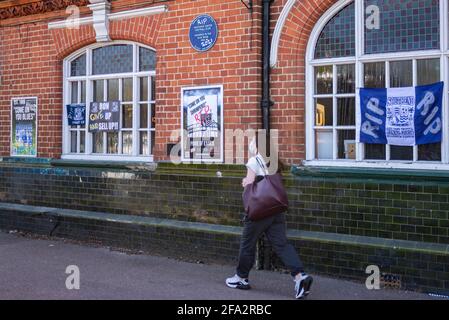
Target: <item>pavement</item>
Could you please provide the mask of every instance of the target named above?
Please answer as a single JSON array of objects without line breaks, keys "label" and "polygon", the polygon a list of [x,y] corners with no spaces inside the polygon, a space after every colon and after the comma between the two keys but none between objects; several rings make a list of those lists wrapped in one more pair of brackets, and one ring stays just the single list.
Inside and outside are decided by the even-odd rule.
[{"label": "pavement", "polygon": [[[60,239],[42,239],[19,234],[0,232],[0,300],[72,300],[76,299],[137,300],[293,300],[294,292],[294,283],[289,275],[271,271],[252,271],[250,279],[252,290],[244,291],[227,288],[224,284],[225,278],[234,274],[234,266],[228,265],[190,263],[164,257],[115,251],[107,248],[75,243]],[[368,290],[365,284],[313,275],[315,280],[308,300],[420,300],[435,299],[426,294],[388,289]],[[66,286],[67,277],[73,278],[73,270],[66,274],[67,267],[75,265],[79,271],[79,289],[68,290]]]}]

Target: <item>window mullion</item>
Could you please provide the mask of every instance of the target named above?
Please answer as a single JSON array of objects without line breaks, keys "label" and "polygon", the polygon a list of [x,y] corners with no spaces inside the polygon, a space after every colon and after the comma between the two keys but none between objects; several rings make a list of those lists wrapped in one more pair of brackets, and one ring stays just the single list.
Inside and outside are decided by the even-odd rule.
[{"label": "window mullion", "polygon": [[[417,60],[415,59],[414,58],[412,63],[413,69],[413,85],[414,87],[417,86],[418,82],[417,77]],[[418,146],[415,144],[413,147],[413,162],[419,161],[418,160]]]},{"label": "window mullion", "polygon": [[[356,52],[355,73],[355,79],[356,95],[355,99],[356,103],[355,108],[356,120],[356,161],[360,161],[364,159],[364,151],[365,147],[363,143],[357,142],[360,141],[360,124],[361,120],[360,107],[360,103],[359,88],[363,87],[363,65],[359,59],[363,56],[364,50],[364,6],[363,1],[355,1],[355,42],[356,44],[355,48]],[[361,39],[361,42],[356,40]]]},{"label": "window mullion", "polygon": [[[390,63],[391,62],[387,61],[385,63],[385,75],[386,87],[387,89],[390,88]],[[391,149],[389,144],[387,144],[386,147],[386,160],[389,161],[390,161],[391,157]]]},{"label": "window mullion", "polygon": [[138,63],[138,54],[137,45],[133,44],[133,72],[134,74],[138,72],[139,68]]},{"label": "window mullion", "polygon": [[[120,104],[120,110],[119,121],[120,129],[118,133],[118,154],[123,154],[123,149],[122,151],[123,146],[122,139],[123,139],[122,134],[123,118],[122,120],[123,110],[123,106],[121,102]],[[123,101],[123,78],[122,78],[120,79],[119,80],[119,101]]]},{"label": "window mullion", "polygon": [[448,56],[443,56],[440,60],[440,68],[441,80],[445,83],[444,87],[443,98],[442,121],[443,121],[441,153],[442,153],[442,162],[447,164],[449,161],[449,130],[447,125],[449,122],[449,114],[448,109],[449,97],[449,93],[447,84],[449,80],[449,75],[448,71],[449,65]]},{"label": "window mullion", "polygon": [[[103,134],[103,154],[107,154],[108,152],[108,142],[107,137],[108,133],[106,132],[102,132]],[[103,91],[104,89],[103,96],[103,101],[108,101],[108,82],[105,78],[105,80],[103,80]]]},{"label": "window mullion", "polygon": [[93,84],[90,80],[90,76],[92,73],[92,50],[87,48],[86,55],[86,69],[87,69],[85,81],[86,81],[86,115],[87,119],[86,124],[85,147],[85,154],[92,154],[93,150],[92,135],[88,130],[88,126],[89,122],[88,116],[90,112],[90,104],[93,99],[93,92],[92,88]]},{"label": "window mullion", "polygon": [[449,14],[448,1],[446,0],[440,0],[440,48],[442,52],[445,52],[449,50],[448,45],[449,41],[448,37],[449,23],[448,24]]},{"label": "window mullion", "polygon": [[133,102],[132,115],[133,113],[132,122],[132,155],[137,157],[138,153],[138,132],[137,128],[138,124],[137,119],[138,121],[138,114],[137,110],[139,105],[138,102],[140,100],[139,83],[139,79],[135,74],[133,77]]},{"label": "window mullion", "polygon": [[364,34],[365,22],[364,5],[363,1],[355,1],[355,39],[356,47],[355,45],[356,55],[356,60],[357,60],[364,55],[364,40],[365,36]]},{"label": "window mullion", "polygon": [[337,100],[336,95],[338,91],[337,87],[338,85],[338,79],[337,66],[333,64],[333,125],[333,159],[336,160],[338,159],[338,133],[336,129],[337,123]]},{"label": "window mullion", "polygon": [[[149,81],[149,90],[148,90],[150,94],[148,98],[150,102],[148,105],[148,113],[149,117],[148,122],[148,155],[153,155],[152,152],[153,145],[152,142],[152,137],[155,131],[155,128],[152,129],[152,124],[153,124],[152,120],[155,115],[153,115],[153,110],[152,106],[154,103],[155,109],[154,107],[154,112],[156,112],[156,96],[154,91],[153,93],[153,81],[155,81],[155,77],[150,76],[148,77]],[[154,95],[154,100],[153,98]]]},{"label": "window mullion", "polygon": [[64,64],[64,71],[63,69],[65,79],[63,87],[64,88],[63,93],[64,93],[63,98],[63,129],[64,127],[63,136],[63,153],[67,154],[68,152],[69,154],[69,140],[70,130],[68,124],[66,106],[68,104],[70,95],[71,95],[71,87],[70,83],[67,79],[67,78],[70,74],[69,75],[70,67],[69,69],[70,63],[71,62],[67,61]]}]

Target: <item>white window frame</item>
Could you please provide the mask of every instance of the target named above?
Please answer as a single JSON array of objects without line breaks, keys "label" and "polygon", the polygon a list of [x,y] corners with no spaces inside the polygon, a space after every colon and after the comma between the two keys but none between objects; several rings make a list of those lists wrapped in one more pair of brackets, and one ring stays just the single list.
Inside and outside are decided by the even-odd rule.
[{"label": "white window frame", "polygon": [[[83,48],[73,53],[64,59],[63,64],[63,126],[62,130],[63,134],[63,150],[61,158],[71,160],[92,160],[115,161],[144,162],[154,162],[154,155],[140,155],[139,144],[140,146],[139,132],[145,129],[140,129],[140,99],[140,93],[139,78],[144,77],[152,78],[150,77],[156,77],[156,70],[139,72],[139,61],[138,56],[140,47],[146,48],[156,52],[154,48],[134,42],[128,41],[111,41],[106,44],[96,43]],[[126,78],[133,78],[133,125],[132,129],[133,143],[131,155],[99,153],[92,153],[92,134],[88,132],[88,117],[90,104],[93,100],[93,88],[92,81],[98,80],[123,79]],[[85,81],[86,85],[86,128],[77,130],[85,130],[85,153],[75,153],[71,153],[71,141],[70,133],[71,129],[68,125],[66,109],[66,105],[71,103],[71,81]],[[98,48],[121,44],[133,46],[133,71],[129,73],[112,74],[92,75],[92,51]],[[71,62],[86,53],[86,67],[87,71],[85,76],[71,76],[70,71]],[[149,84],[148,91],[148,105],[156,104],[156,100],[150,101],[152,87]],[[119,99],[122,100],[122,81],[119,81]],[[156,129],[149,126],[148,131],[152,131],[155,135]],[[104,137],[104,150],[107,151],[107,142]],[[104,87],[104,97],[108,93],[106,84]],[[151,122],[151,106],[149,108],[148,116]],[[149,136],[149,151],[151,154],[151,139]],[[80,86],[78,86],[78,98],[81,95]],[[119,151],[122,144],[119,133]],[[79,137],[78,135],[77,150],[79,152]]]},{"label": "white window frame", "polygon": [[[308,166],[358,167],[377,168],[418,169],[449,170],[449,114],[448,110],[449,94],[447,83],[449,79],[449,45],[449,25],[448,0],[440,0],[440,50],[415,51],[394,53],[376,54],[364,54],[364,29],[365,13],[363,0],[340,0],[331,7],[319,20],[312,31],[307,48],[306,61],[306,158],[303,163]],[[356,119],[359,119],[359,88],[363,87],[364,76],[363,71],[363,64],[370,62],[386,62],[386,79],[389,84],[388,66],[390,61],[413,60],[413,85],[416,85],[416,59],[431,59],[440,58],[440,79],[445,82],[443,98],[443,126],[441,154],[442,161],[435,162],[427,161],[416,161],[418,157],[417,146],[414,147],[414,161],[388,160],[364,160],[364,143],[357,143],[356,160],[335,159],[336,150],[334,150],[334,160],[317,160],[315,154],[315,140],[314,81],[315,77],[314,68],[318,66],[348,64],[355,64],[356,94]],[[314,55],[317,42],[322,31],[328,22],[341,10],[355,1],[355,56],[349,57],[326,59],[315,59]],[[334,149],[336,145],[336,138],[334,133]],[[388,159],[389,148],[386,150]]]}]

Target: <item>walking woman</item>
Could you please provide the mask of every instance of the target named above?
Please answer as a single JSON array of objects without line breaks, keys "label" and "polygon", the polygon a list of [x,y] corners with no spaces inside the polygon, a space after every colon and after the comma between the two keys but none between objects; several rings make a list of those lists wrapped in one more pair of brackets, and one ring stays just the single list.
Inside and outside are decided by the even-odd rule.
[{"label": "walking woman", "polygon": [[[264,233],[272,245],[275,252],[290,271],[295,283],[295,296],[297,300],[305,297],[309,294],[313,278],[305,273],[302,262],[293,246],[287,242],[285,214],[281,213],[256,221],[251,221],[246,215],[243,221],[244,225],[237,268],[235,276],[226,279],[226,285],[231,288],[246,290],[250,289],[249,279],[249,273],[255,261],[256,244],[260,236]],[[254,138],[250,145],[250,152],[253,156],[251,157],[246,165],[247,169],[247,176],[241,181],[244,188],[253,183],[257,183],[263,179],[266,174],[266,163],[264,159],[257,150],[257,140]],[[278,165],[278,173],[283,169]]]}]

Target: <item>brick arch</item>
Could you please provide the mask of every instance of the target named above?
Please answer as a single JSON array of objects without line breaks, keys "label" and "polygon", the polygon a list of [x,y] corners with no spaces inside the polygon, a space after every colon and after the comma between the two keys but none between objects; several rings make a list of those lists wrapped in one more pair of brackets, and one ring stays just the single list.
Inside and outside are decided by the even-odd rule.
[{"label": "brick arch", "polygon": [[[156,16],[143,17],[139,17],[117,21],[110,21],[109,31],[111,40],[126,40],[135,42],[150,46],[157,49],[157,32],[159,31],[162,20],[161,15],[154,15]],[[77,29],[55,29],[51,30],[52,37],[55,45],[57,58],[62,59],[74,52],[84,47],[96,42],[94,27],[90,25],[84,25]]]},{"label": "brick arch", "polygon": [[275,103],[272,113],[272,129],[279,129],[280,158],[291,164],[296,164],[305,159],[305,139],[306,129],[305,108],[306,62],[307,46],[314,27],[324,13],[339,0],[297,0],[286,18],[279,41],[277,65],[272,71],[271,77],[272,89],[272,98]]}]

